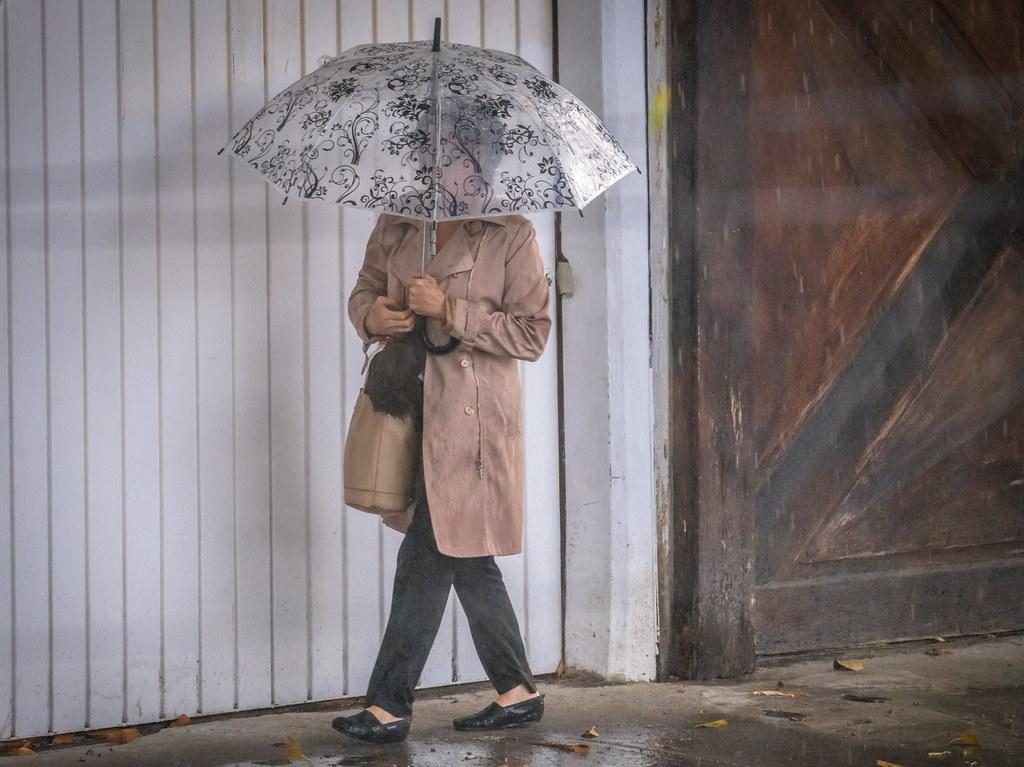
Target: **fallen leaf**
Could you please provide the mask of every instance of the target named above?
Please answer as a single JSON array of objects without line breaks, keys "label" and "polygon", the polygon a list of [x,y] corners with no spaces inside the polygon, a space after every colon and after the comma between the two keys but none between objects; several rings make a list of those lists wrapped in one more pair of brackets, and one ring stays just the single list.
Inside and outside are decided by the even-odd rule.
[{"label": "fallen leaf", "polygon": [[863,670],[864,666],[863,662],[854,660],[848,660],[834,659],[833,667],[835,670],[859,672]]},{"label": "fallen leaf", "polygon": [[952,752],[947,750],[948,751],[936,751],[928,752],[928,758],[941,758],[952,755]]},{"label": "fallen leaf", "polygon": [[763,714],[769,717],[786,719],[790,721],[798,722],[806,720],[806,714],[781,710],[762,710]]},{"label": "fallen leaf", "polygon": [[843,699],[854,702],[869,703],[889,702],[889,698],[876,696],[862,695],[849,693],[842,696]]},{"label": "fallen leaf", "polygon": [[298,741],[292,736],[288,736],[286,740],[285,757],[289,762],[304,761],[312,763],[312,760],[304,754]]},{"label": "fallen leaf", "polygon": [[103,739],[110,743],[124,745],[142,736],[140,732],[137,728],[118,728],[109,730],[102,731],[102,735]]},{"label": "fallen leaf", "polygon": [[969,747],[980,748],[980,743],[976,734],[971,730],[966,730],[957,737],[950,741],[949,745],[955,745]]},{"label": "fallen leaf", "polygon": [[171,722],[169,726],[174,727],[182,727],[190,725],[191,721],[190,717],[185,714],[181,714],[181,715]]},{"label": "fallen leaf", "polygon": [[901,765],[883,760],[876,760],[876,767],[903,767]]},{"label": "fallen leaf", "polygon": [[74,743],[75,741],[74,735],[69,733],[64,733],[53,736],[50,744],[57,746],[69,745]]},{"label": "fallen leaf", "polygon": [[599,737],[599,733],[595,726],[592,726],[590,729],[582,734],[582,737],[587,738],[595,738]]},{"label": "fallen leaf", "polygon": [[717,728],[722,727],[728,725],[728,720],[724,719],[720,719],[694,725],[697,728]]},{"label": "fallen leaf", "polygon": [[773,690],[759,690],[752,693],[755,696],[787,697],[790,698],[801,698],[810,697],[808,693],[797,691]]},{"label": "fallen leaf", "polygon": [[563,752],[574,753],[581,755],[587,755],[591,747],[587,744],[572,744],[548,742],[531,742],[532,745],[563,751]]},{"label": "fallen leaf", "polygon": [[942,643],[944,643],[947,641],[944,637],[938,636],[934,637],[933,636],[934,641]]},{"label": "fallen leaf", "polygon": [[14,749],[10,750],[6,752],[7,755],[22,756],[28,756],[35,755],[36,752],[32,750],[29,746],[21,746]]},{"label": "fallen leaf", "polygon": [[656,91],[651,103],[649,110],[649,126],[658,136],[662,132],[669,111],[671,98],[671,92],[667,85],[661,85]]}]

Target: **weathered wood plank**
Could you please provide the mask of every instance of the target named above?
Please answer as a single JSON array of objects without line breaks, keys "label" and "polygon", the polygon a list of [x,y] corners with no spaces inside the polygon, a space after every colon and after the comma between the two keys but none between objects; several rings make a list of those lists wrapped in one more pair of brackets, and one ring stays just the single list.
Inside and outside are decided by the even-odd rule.
[{"label": "weathered wood plank", "polygon": [[924,116],[937,146],[946,147],[963,165],[974,178],[991,178],[1019,164],[1017,145],[1019,130],[1014,119],[1019,113],[1018,107],[958,29],[952,18],[942,12],[941,6],[928,3],[895,4],[889,0],[819,0],[836,21],[885,72],[895,94],[910,108],[919,110]]},{"label": "weathered wood plank", "polygon": [[[907,482],[946,457],[957,453],[962,445],[1013,408],[1024,403],[1024,378],[1011,372],[1024,370],[1024,254],[1013,248],[1005,248],[964,311],[948,321],[949,328],[944,338],[896,403],[873,439],[862,450],[853,471],[853,486],[830,504],[829,520],[798,558],[813,561],[835,558],[839,554],[877,556],[900,545],[903,532],[915,522],[938,528],[942,519],[950,536],[961,546],[992,541],[986,536],[997,531],[1024,533],[1024,523],[1013,504],[1002,507],[1001,519],[986,527],[960,517],[953,521],[946,516],[955,505],[922,506],[903,514],[897,530],[875,515],[872,535],[855,543],[847,536],[849,528],[884,505],[885,500]],[[978,476],[990,496],[1002,489],[990,485],[992,477]],[[961,491],[975,489],[960,476]],[[950,541],[932,540],[937,551]]]},{"label": "weathered wood plank", "polygon": [[1024,623],[1024,559],[1014,558],[947,568],[909,568],[889,573],[883,578],[871,573],[775,584],[757,587],[754,610],[758,652],[767,654],[833,647],[849,647],[870,642],[920,639],[941,635],[962,635],[1017,629]]},{"label": "weathered wood plank", "polygon": [[815,3],[766,2],[760,5],[754,48],[756,78],[752,104],[751,137],[755,187],[755,310],[758,340],[754,353],[758,382],[753,416],[759,480],[768,475],[842,373],[914,267],[924,247],[949,215],[968,176],[946,149],[936,150],[926,118],[902,102],[889,80],[837,24]]},{"label": "weathered wood plank", "polygon": [[668,315],[664,354],[667,359],[665,461],[669,467],[667,483],[660,491],[667,496],[658,514],[662,529],[659,538],[659,557],[662,627],[659,649],[659,677],[690,675],[696,637],[692,623],[697,562],[697,531],[696,473],[693,467],[696,370],[694,308],[694,242],[697,100],[696,0],[660,4],[665,15],[656,23],[655,46],[663,46],[670,102],[666,123],[658,141],[665,142],[666,209],[665,280],[665,311]]},{"label": "weathered wood plank", "polygon": [[858,456],[877,435],[906,388],[910,386],[945,338],[947,325],[966,308],[1003,249],[1006,241],[1024,213],[1024,178],[1017,177],[1003,183],[978,185],[966,192],[959,207],[933,239],[918,266],[894,300],[890,310],[873,329],[859,353],[800,432],[792,447],[760,490],[757,498],[758,528],[757,576],[759,584],[782,576],[828,520],[831,509],[855,483]]},{"label": "weathered wood plank", "polygon": [[696,524],[686,534],[694,537],[693,603],[686,639],[694,649],[687,663],[690,678],[705,678],[734,675],[754,668],[753,626],[750,611],[752,589],[754,520],[752,498],[753,442],[749,425],[752,385],[749,369],[752,340],[750,272],[753,248],[752,184],[749,136],[751,4],[741,0],[698,4],[696,49],[698,56],[696,122],[697,140],[695,204],[695,261],[694,265],[696,353],[695,461],[684,470],[697,471]]}]

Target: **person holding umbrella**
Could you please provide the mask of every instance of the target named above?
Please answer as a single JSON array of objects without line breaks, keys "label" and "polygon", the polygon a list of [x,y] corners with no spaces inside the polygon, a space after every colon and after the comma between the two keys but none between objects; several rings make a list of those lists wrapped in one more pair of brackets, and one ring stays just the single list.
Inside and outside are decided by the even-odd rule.
[{"label": "person holding umbrella", "polygon": [[452,585],[465,609],[478,655],[499,696],[481,711],[454,721],[456,729],[475,730],[518,726],[541,720],[545,701],[534,683],[516,617],[494,557],[522,551],[522,410],[518,361],[539,359],[550,333],[549,288],[532,223],[521,213],[581,208],[637,167],[592,111],[574,96],[513,53],[440,42],[440,19],[435,20],[433,41],[355,46],[284,89],[247,121],[225,147],[287,195],[380,211],[348,304],[349,317],[364,345],[386,337],[420,338],[428,353],[422,363],[422,457],[417,503],[399,552],[391,612],[367,691],[367,707],[355,715],[336,718],[331,725],[348,735],[369,742],[404,741],[410,730],[413,692],[437,632]]},{"label": "person holding umbrella", "polygon": [[356,715],[334,719],[333,727],[353,737],[373,742],[403,740],[409,732],[413,692],[441,622],[452,585],[465,610],[476,650],[499,696],[486,709],[453,722],[456,729],[496,729],[539,721],[545,704],[533,680],[516,616],[494,557],[522,551],[521,398],[517,360],[536,360],[543,352],[550,330],[549,289],[532,222],[520,215],[440,223],[437,254],[424,278],[418,275],[423,223],[382,213],[369,240],[363,265],[349,300],[349,316],[363,342],[413,331],[416,316],[427,318],[429,335],[447,334],[461,341],[452,354],[426,356],[423,391],[423,484],[411,523],[399,548],[390,616],[366,693],[368,707]]}]

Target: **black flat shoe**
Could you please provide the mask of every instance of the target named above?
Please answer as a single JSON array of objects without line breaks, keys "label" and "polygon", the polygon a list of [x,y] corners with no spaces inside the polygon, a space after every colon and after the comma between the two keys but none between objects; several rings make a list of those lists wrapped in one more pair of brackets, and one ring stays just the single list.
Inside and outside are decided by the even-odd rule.
[{"label": "black flat shoe", "polygon": [[544,695],[540,694],[536,697],[505,707],[493,702],[479,712],[469,716],[453,720],[453,725],[456,730],[489,730],[519,727],[538,721],[542,718],[544,711]]},{"label": "black flat shoe", "polygon": [[405,740],[409,732],[411,724],[411,718],[405,718],[386,724],[379,722],[373,714],[364,709],[357,714],[345,717],[337,717],[332,722],[332,727],[348,736],[362,741],[374,743],[391,743]]}]

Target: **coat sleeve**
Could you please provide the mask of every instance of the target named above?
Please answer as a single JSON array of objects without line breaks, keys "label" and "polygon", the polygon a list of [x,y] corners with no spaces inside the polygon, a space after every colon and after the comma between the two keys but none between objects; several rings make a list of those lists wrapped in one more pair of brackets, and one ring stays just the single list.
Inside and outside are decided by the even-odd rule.
[{"label": "coat sleeve", "polygon": [[375,337],[368,334],[364,325],[366,317],[377,297],[387,295],[387,255],[383,240],[384,230],[388,222],[388,215],[382,214],[378,219],[367,242],[363,263],[348,300],[348,311],[349,317],[358,335],[363,342],[364,352]]},{"label": "coat sleeve", "polygon": [[489,311],[479,302],[462,298],[449,298],[444,330],[472,348],[495,355],[505,355],[524,360],[533,361],[539,358],[544,350],[551,326],[549,307],[550,293],[533,225],[528,221],[522,226],[523,234],[518,233],[505,260],[504,290],[500,311]]}]

